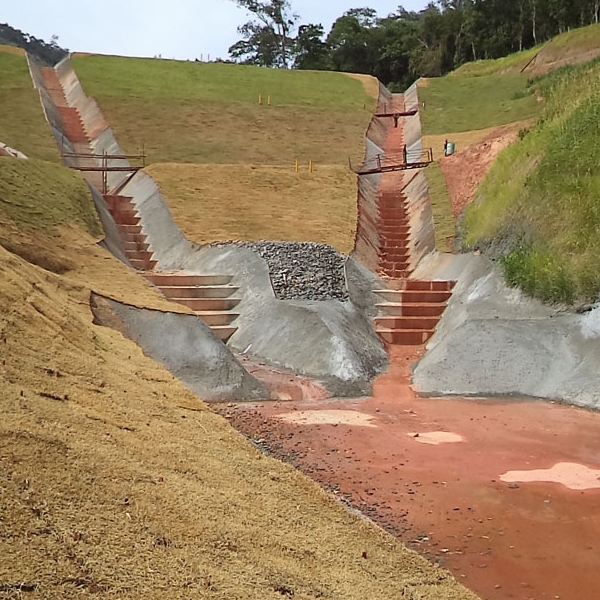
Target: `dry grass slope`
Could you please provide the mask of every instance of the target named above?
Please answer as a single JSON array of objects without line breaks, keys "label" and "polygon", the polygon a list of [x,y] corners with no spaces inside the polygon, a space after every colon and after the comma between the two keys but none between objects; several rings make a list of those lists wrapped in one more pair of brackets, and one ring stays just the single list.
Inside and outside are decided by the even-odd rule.
[{"label": "dry grass slope", "polygon": [[286,241],[313,241],[331,245],[341,252],[348,253],[352,250],[357,217],[356,204],[348,202],[356,193],[356,177],[346,168],[334,165],[317,165],[313,173],[308,173],[308,165],[304,162],[299,173],[295,172],[294,165],[283,167],[236,165],[205,165],[161,164],[153,165],[146,170],[155,180],[165,195],[177,223],[187,237],[197,243],[206,243],[218,240],[253,240],[264,239]]}]

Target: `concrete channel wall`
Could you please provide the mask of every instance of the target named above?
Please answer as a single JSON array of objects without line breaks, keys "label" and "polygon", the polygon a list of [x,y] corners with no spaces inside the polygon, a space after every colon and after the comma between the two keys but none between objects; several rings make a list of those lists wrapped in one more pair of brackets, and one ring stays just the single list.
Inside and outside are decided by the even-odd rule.
[{"label": "concrete channel wall", "polygon": [[[235,296],[240,300],[234,311],[239,315],[234,323],[238,328],[227,345],[241,352],[246,351],[271,363],[323,381],[331,392],[340,396],[355,396],[369,393],[371,379],[387,365],[387,356],[373,329],[369,315],[377,298],[370,299],[367,306],[358,306],[351,302],[329,301],[286,301],[276,299],[271,284],[267,263],[257,254],[248,249],[229,244],[221,246],[198,246],[184,237],[171,215],[165,200],[152,178],[140,171],[122,190],[122,194],[133,197],[133,201],[141,217],[143,231],[148,237],[159,270],[189,274],[225,274],[233,276],[230,284],[238,288]],[[348,287],[352,297],[356,290],[373,288],[374,284],[369,273],[353,267]]]},{"label": "concrete channel wall", "polygon": [[600,411],[600,304],[585,314],[568,313],[563,307],[545,305],[508,286],[498,265],[481,255],[455,255],[445,267],[446,271],[437,275],[457,280],[456,286],[435,335],[428,344],[426,353],[414,370],[413,383],[422,394],[451,395],[535,397],[561,401]]},{"label": "concrete channel wall", "polygon": [[[61,116],[46,87],[42,72],[42,68],[39,63],[28,54],[26,54],[32,80],[35,88],[38,92],[43,110],[47,121],[60,151],[67,153],[73,153],[73,147],[69,141],[64,135],[64,128]],[[67,166],[75,166],[75,160],[69,159],[64,161]]]},{"label": "concrete channel wall", "polygon": [[[409,242],[410,258],[410,267],[412,271],[427,254],[435,250],[435,228],[427,181],[423,170],[414,171],[404,171],[404,192],[408,202],[407,209],[409,214],[410,232]],[[405,119],[404,130],[404,139],[409,153],[422,150],[422,134],[420,112]],[[415,82],[404,94],[406,108],[411,109],[420,106],[417,84]]]},{"label": "concrete channel wall", "polygon": [[[74,71],[69,57],[65,57],[55,68],[59,80],[63,88],[68,107],[77,109],[84,129],[90,141],[89,145],[91,153],[100,155],[106,153],[107,156],[124,154],[115,137],[112,130],[107,124],[95,100],[86,96],[85,92],[77,76]],[[120,172],[107,172],[107,178],[108,190],[113,189],[125,181],[127,174]],[[107,158],[106,163],[108,167],[118,167],[131,166],[127,160],[122,159]],[[99,166],[103,163],[102,159],[89,159],[84,163]]]},{"label": "concrete channel wall", "polygon": [[[435,249],[435,234],[434,223],[427,183],[423,170],[408,170],[387,174],[386,177],[395,176],[398,180],[397,186],[399,202],[403,201],[407,212],[410,234],[407,245],[410,253],[410,270],[414,270],[423,257]],[[353,255],[365,266],[374,272],[378,271],[380,240],[379,228],[382,224],[378,201],[382,174],[358,175],[358,221]],[[365,162],[373,164],[374,156],[384,154],[386,140],[392,119],[373,116],[367,131]],[[422,150],[421,121],[418,113],[403,119],[404,133],[404,141],[409,152]],[[377,112],[385,112],[392,103],[393,96],[386,87],[380,84]],[[404,104],[407,109],[419,106],[418,90],[416,83],[404,93]]]}]

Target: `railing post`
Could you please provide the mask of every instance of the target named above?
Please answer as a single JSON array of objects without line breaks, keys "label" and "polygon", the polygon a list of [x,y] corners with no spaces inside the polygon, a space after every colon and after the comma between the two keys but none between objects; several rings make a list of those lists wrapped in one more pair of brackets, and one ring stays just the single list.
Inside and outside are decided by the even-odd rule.
[{"label": "railing post", "polygon": [[107,151],[105,150],[103,151],[102,166],[103,170],[102,173],[102,177],[103,195],[107,195]]}]

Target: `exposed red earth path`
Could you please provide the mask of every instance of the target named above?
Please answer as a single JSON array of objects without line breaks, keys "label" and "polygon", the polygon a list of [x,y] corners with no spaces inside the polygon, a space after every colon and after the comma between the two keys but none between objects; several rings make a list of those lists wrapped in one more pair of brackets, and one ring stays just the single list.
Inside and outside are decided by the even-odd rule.
[{"label": "exposed red earth path", "polygon": [[[217,407],[235,427],[272,454],[289,461],[339,497],[402,538],[421,553],[451,570],[461,582],[488,600],[523,599],[591,600],[600,597],[600,413],[535,400],[418,398],[409,386],[410,368],[421,350],[392,346],[390,370],[375,382],[373,397],[355,400],[311,399]],[[552,473],[505,473],[554,468]],[[532,481],[546,478],[568,483]]]}]

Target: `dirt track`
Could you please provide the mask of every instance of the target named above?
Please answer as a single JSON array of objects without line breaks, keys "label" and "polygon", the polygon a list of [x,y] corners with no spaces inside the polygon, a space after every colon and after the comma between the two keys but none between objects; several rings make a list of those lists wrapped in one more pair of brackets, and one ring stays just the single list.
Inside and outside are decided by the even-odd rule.
[{"label": "dirt track", "polygon": [[[421,553],[450,569],[460,581],[489,600],[558,598],[576,600],[595,597],[600,586],[600,575],[595,568],[600,522],[597,506],[600,499],[599,473],[572,466],[599,467],[596,443],[600,430],[600,415],[589,411],[532,400],[418,399],[409,386],[410,367],[417,356],[397,347],[390,371],[376,382],[373,397],[354,401],[327,399],[219,407],[232,424],[273,455],[288,460],[339,497],[402,538]],[[512,470],[548,469],[559,463],[569,463],[561,476],[565,484],[523,480],[544,478],[538,473],[500,477]]]},{"label": "dirt track", "polygon": [[474,199],[475,191],[491,167],[498,154],[517,139],[518,129],[524,124],[520,123],[515,123],[495,128],[480,142],[459,150],[456,154],[440,158],[439,163],[446,179],[448,191],[452,204],[453,214],[456,219]]}]

